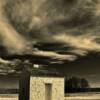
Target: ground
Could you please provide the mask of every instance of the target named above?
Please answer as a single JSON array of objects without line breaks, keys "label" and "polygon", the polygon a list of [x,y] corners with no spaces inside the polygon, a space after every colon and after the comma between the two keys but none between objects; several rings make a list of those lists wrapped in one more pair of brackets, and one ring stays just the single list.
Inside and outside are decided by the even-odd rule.
[{"label": "ground", "polygon": [[[95,93],[97,92],[93,93],[78,93],[70,94],[66,94],[65,99],[66,100],[100,100],[100,93]],[[18,95],[16,94],[7,94],[9,95],[5,94],[7,95],[1,94],[0,95],[0,100],[18,100]]]},{"label": "ground", "polygon": [[65,100],[100,100],[100,93],[95,93],[97,92],[93,93],[78,93],[70,94],[66,94]]},{"label": "ground", "polygon": [[18,100],[18,95],[16,94],[0,94],[0,100]]}]

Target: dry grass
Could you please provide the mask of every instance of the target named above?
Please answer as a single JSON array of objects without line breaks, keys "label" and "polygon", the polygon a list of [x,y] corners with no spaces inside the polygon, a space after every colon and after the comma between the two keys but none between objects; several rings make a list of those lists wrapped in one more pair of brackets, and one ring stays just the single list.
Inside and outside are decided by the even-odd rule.
[{"label": "dry grass", "polygon": [[76,93],[74,94],[66,94],[65,100],[100,100],[100,93]]},{"label": "dry grass", "polygon": [[16,94],[0,94],[0,100],[18,100],[18,95]]}]

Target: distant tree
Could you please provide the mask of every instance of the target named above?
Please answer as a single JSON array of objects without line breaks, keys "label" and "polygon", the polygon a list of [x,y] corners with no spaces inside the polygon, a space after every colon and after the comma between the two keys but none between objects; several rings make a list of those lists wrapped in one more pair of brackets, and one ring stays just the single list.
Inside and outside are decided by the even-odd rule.
[{"label": "distant tree", "polygon": [[16,71],[21,71],[26,68],[27,69],[31,70],[32,66],[32,63],[28,60],[22,61],[18,59],[17,59],[13,60],[13,61],[11,65]]},{"label": "distant tree", "polygon": [[90,86],[87,80],[83,78],[81,80],[81,87],[84,88],[89,88]]},{"label": "distant tree", "polygon": [[89,84],[87,80],[83,78],[73,77],[69,79],[66,79],[65,82],[65,88],[68,89],[72,89],[75,88],[73,89],[77,88],[75,89],[80,88],[88,88],[89,86]]},{"label": "distant tree", "polygon": [[79,86],[79,79],[77,77],[73,77],[71,78],[66,80],[65,83],[65,87],[68,88],[78,88]]},{"label": "distant tree", "polygon": [[18,59],[17,59],[13,60],[13,61],[12,65],[16,71],[22,70],[23,66],[22,65],[22,61]]}]

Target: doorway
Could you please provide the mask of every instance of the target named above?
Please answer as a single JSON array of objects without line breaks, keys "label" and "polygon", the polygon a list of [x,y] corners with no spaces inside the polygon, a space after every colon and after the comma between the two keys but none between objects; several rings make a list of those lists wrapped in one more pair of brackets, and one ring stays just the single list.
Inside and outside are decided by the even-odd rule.
[{"label": "doorway", "polygon": [[52,100],[52,84],[48,84],[50,83],[46,84],[45,85],[45,100]]}]

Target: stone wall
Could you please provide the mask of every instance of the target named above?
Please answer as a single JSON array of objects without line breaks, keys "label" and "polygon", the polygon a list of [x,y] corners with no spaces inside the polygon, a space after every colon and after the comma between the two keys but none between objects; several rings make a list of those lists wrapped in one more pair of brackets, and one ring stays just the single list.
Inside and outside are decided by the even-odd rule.
[{"label": "stone wall", "polygon": [[47,83],[52,84],[52,100],[64,100],[64,78],[52,77],[31,77],[30,80],[30,100],[45,100],[45,84],[49,84]]}]

